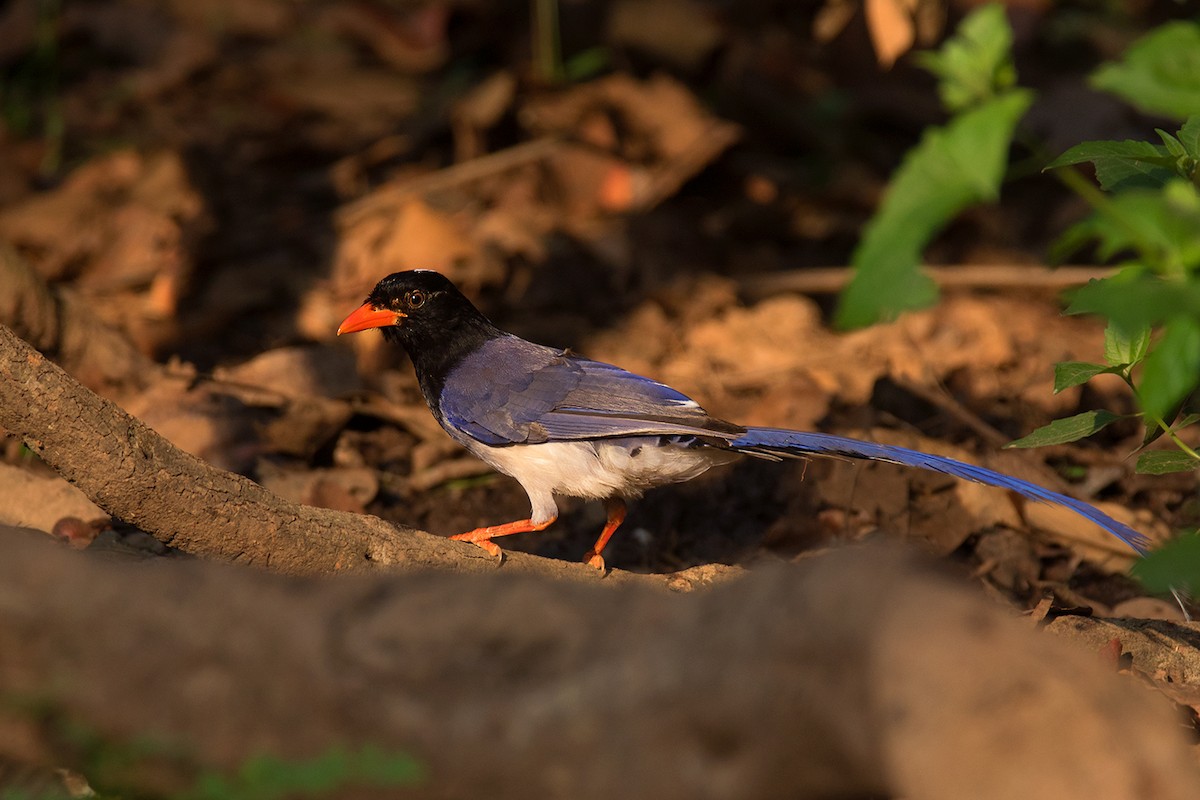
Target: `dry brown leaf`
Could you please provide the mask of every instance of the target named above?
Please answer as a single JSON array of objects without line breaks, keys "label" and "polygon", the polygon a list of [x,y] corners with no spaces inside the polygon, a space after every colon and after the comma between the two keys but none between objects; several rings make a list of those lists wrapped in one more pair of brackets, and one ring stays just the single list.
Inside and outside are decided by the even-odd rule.
[{"label": "dry brown leaf", "polygon": [[826,0],[823,6],[818,10],[813,22],[813,36],[816,41],[824,43],[836,38],[846,27],[857,12],[860,5],[859,0]]},{"label": "dry brown leaf", "polygon": [[[31,197],[0,212],[0,235],[27,253],[39,274],[50,281],[78,277],[80,285],[94,295],[134,289],[145,292],[154,281],[164,281],[153,296],[154,308],[147,302],[142,312],[159,315],[171,314],[192,270],[192,242],[207,226],[203,197],[191,186],[183,160],[176,151],[145,155],[126,150],[94,158],[72,173],[58,189]],[[113,310],[113,322],[124,322],[134,314],[127,304]]]},{"label": "dry brown leaf", "polygon": [[227,471],[244,472],[264,448],[257,432],[258,415],[235,398],[206,382],[193,385],[188,379],[165,376],[125,404],[126,410],[181,449]]},{"label": "dry brown leaf", "polygon": [[704,3],[693,0],[622,0],[614,4],[609,14],[607,36],[613,43],[647,53],[686,70],[699,69],[723,41],[725,36],[715,14]]},{"label": "dry brown leaf", "polygon": [[260,482],[268,489],[279,496],[297,503],[344,511],[363,513],[367,504],[373,500],[379,489],[378,477],[374,470],[365,468],[336,468],[292,472],[282,470],[264,474]]},{"label": "dry brown leaf", "polygon": [[390,272],[411,269],[436,269],[455,279],[459,263],[472,260],[478,254],[470,238],[467,222],[436,210],[420,199],[408,198],[397,210],[394,216],[379,214],[365,217],[343,232],[333,272],[334,289],[337,296],[345,298],[363,298],[379,279]]},{"label": "dry brown leaf", "polygon": [[83,520],[92,520],[108,516],[86,497],[83,492],[60,477],[38,475],[15,466],[0,463],[0,525],[34,528],[49,533],[62,517],[73,517]]},{"label": "dry brown leaf", "polygon": [[370,69],[349,64],[326,71],[312,68],[282,72],[273,70],[270,100],[280,108],[298,113],[311,112],[327,117],[343,129],[348,128],[356,135],[366,138],[378,138],[393,132],[397,120],[407,117],[416,110],[421,97],[415,85],[384,69]]},{"label": "dry brown leaf", "polygon": [[696,360],[696,354],[703,354],[703,363],[696,363],[696,369],[703,371],[720,371],[722,383],[743,388],[755,386],[761,387],[779,380],[780,376],[797,369],[807,362],[812,351],[822,348],[829,336],[821,323],[819,310],[810,300],[793,296],[782,296],[766,300],[750,308],[735,307],[707,321],[700,321],[684,333],[683,356]]},{"label": "dry brown leaf", "polygon": [[[1094,563],[1109,570],[1126,572],[1137,557],[1136,553],[1116,539],[1112,534],[1063,506],[1033,502],[1024,502],[1022,512],[1029,525],[1056,540],[1068,544]],[[1122,505],[1100,501],[1091,501],[1101,511],[1149,536],[1152,541],[1164,540],[1166,532],[1163,524],[1146,516],[1136,515]]]},{"label": "dry brown leaf", "polygon": [[574,87],[561,93],[531,99],[522,110],[521,118],[534,133],[574,137],[597,112],[617,116],[623,135],[617,155],[645,166],[682,157],[707,135],[715,118],[682,83],[661,73],[643,81],[620,73]]},{"label": "dry brown leaf", "polygon": [[628,165],[616,157],[586,147],[564,146],[549,159],[548,164],[555,177],[555,183],[565,214],[577,217],[592,217],[602,211],[624,211],[630,207],[634,199],[631,171]]},{"label": "dry brown leaf", "polygon": [[339,36],[352,39],[366,46],[381,60],[398,70],[416,73],[427,72],[442,66],[449,54],[447,27],[450,17],[450,6],[444,2],[426,2],[404,5],[398,8],[391,4],[360,1],[352,3],[333,4],[325,9],[318,23]]},{"label": "dry brown leaf", "polygon": [[913,14],[916,4],[915,0],[865,0],[864,10],[868,29],[878,62],[883,68],[890,68],[896,60],[913,46],[916,34]]},{"label": "dry brown leaf", "polygon": [[485,132],[494,126],[512,106],[517,92],[517,80],[511,71],[502,70],[485,79],[456,100],[451,111],[451,119],[454,131],[456,161],[463,162],[482,155],[485,151]]},{"label": "dry brown leaf", "polygon": [[237,366],[215,369],[214,375],[218,380],[235,382],[265,388],[287,398],[324,397],[338,397],[362,389],[362,383],[342,348],[327,346],[297,346],[269,350]]},{"label": "dry brown leaf", "polygon": [[265,447],[273,452],[308,458],[335,438],[354,414],[348,402],[331,398],[346,396],[363,388],[353,361],[341,346],[306,346],[272,350],[234,368],[218,368],[214,373],[218,383],[214,388],[231,394],[251,406],[261,405],[272,409],[275,416],[259,428]]},{"label": "dry brown leaf", "polygon": [[1113,616],[1142,619],[1154,619],[1178,621],[1183,618],[1179,605],[1173,600],[1164,599],[1155,597],[1136,597],[1120,602],[1112,608]]},{"label": "dry brown leaf", "polygon": [[195,29],[208,31],[226,35],[240,35],[267,38],[281,36],[294,21],[296,5],[288,0],[165,0],[173,14]]}]

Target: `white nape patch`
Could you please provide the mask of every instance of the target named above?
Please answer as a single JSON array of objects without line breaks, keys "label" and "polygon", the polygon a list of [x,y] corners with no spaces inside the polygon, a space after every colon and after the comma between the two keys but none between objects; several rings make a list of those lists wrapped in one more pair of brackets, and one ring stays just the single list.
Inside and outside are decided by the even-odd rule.
[{"label": "white nape patch", "polygon": [[713,466],[736,459],[739,454],[708,447],[690,447],[673,444],[660,445],[660,437],[654,436],[575,442],[549,442],[536,444],[493,447],[470,440],[464,443],[474,454],[499,471],[516,479],[530,496],[532,521],[537,524],[556,518],[558,511],[554,498],[555,494],[590,499],[603,499],[615,496],[630,498],[639,496],[652,487],[693,479]]}]

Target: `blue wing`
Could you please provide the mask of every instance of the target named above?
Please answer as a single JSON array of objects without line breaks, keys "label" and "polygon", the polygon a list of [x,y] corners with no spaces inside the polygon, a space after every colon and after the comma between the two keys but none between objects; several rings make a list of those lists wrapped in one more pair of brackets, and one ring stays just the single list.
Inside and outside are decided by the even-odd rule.
[{"label": "blue wing", "polygon": [[462,361],[448,376],[440,396],[439,410],[447,426],[491,446],[638,435],[711,434],[719,430],[725,440],[744,429],[714,420],[696,403],[673,388],[608,364],[585,359],[509,336],[492,340]]}]

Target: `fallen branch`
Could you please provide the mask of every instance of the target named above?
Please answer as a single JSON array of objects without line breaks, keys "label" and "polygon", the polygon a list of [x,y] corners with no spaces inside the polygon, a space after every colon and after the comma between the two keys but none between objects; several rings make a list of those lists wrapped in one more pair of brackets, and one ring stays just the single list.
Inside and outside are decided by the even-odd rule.
[{"label": "fallen branch", "polygon": [[1183,800],[1200,794],[1200,775],[1182,727],[1163,700],[1103,669],[1101,659],[1036,633],[985,600],[894,549],[841,551],[683,598],[630,586],[616,591],[516,576],[427,575],[333,580],[291,579],[205,562],[160,562],[155,569],[105,562],[0,531],[0,686],[8,698],[36,698],[36,702],[0,704],[0,756],[80,768],[79,730],[109,743],[140,742],[139,758],[119,776],[86,775],[125,796],[184,789],[200,771],[235,771],[256,753],[303,761],[367,745],[415,759],[427,777],[405,797],[733,798],[882,796],[948,800],[1026,797]]},{"label": "fallen branch", "polygon": [[[109,401],[86,389],[5,327],[0,324],[0,427],[18,436],[60,475],[75,485],[108,514],[139,527],[166,544],[192,554],[294,574],[326,573],[380,568],[397,569],[432,568],[461,571],[491,571],[498,563],[474,545],[456,542],[411,528],[394,526],[375,517],[294,504],[280,498],[246,478],[214,468],[193,455],[184,452]],[[589,566],[516,553],[505,553],[504,569],[594,581],[599,577]],[[666,579],[613,571],[608,578],[615,581],[644,580],[662,584]],[[672,578],[672,588],[687,589],[689,576]]]}]

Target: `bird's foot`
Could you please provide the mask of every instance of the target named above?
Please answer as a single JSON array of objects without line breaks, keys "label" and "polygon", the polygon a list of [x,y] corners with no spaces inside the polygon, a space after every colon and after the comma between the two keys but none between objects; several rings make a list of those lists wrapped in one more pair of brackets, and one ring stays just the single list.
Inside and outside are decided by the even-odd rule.
[{"label": "bird's foot", "polygon": [[606,565],[602,556],[593,550],[589,550],[585,555],[583,561],[590,566],[596,569],[603,576],[606,572]]},{"label": "bird's foot", "polygon": [[494,557],[500,557],[502,552],[500,547],[490,540],[496,537],[542,530],[554,522],[556,518],[552,518],[535,524],[532,520],[521,520],[505,524],[478,528],[470,531],[448,537],[453,540],[469,542],[476,544]]},{"label": "bird's foot", "polygon": [[484,550],[491,556],[497,558],[501,557],[502,552],[500,547],[490,540],[490,536],[486,536],[486,529],[478,529],[464,533],[453,535],[449,537],[452,540],[470,542],[477,545]]}]

